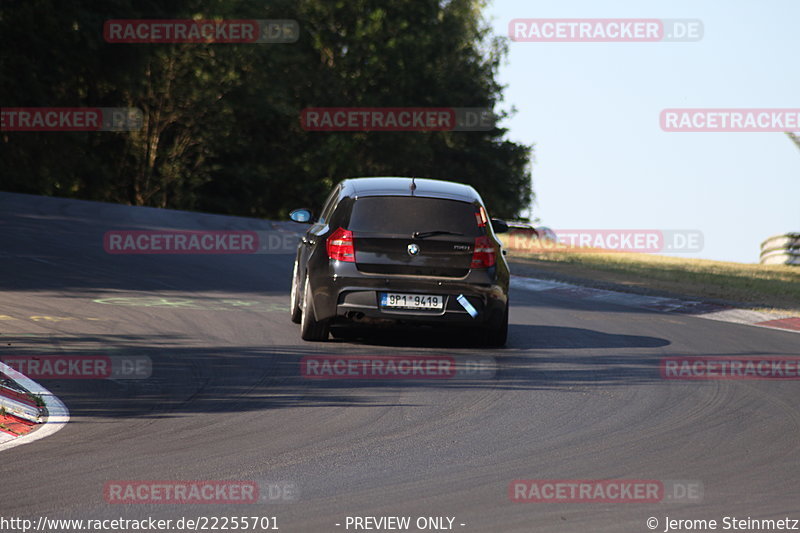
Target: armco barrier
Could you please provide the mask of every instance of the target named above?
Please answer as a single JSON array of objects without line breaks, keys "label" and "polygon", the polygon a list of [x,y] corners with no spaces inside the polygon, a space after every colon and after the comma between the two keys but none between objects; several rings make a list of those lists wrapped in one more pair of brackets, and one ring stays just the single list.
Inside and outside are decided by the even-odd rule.
[{"label": "armco barrier", "polygon": [[787,234],[776,235],[768,238],[761,243],[760,263],[770,265],[784,264],[789,265],[800,266],[800,233],[785,233]]},{"label": "armco barrier", "polygon": [[2,387],[0,390],[0,407],[4,412],[32,422],[40,423],[42,415],[41,409],[26,398],[21,395],[14,394],[16,391]]}]

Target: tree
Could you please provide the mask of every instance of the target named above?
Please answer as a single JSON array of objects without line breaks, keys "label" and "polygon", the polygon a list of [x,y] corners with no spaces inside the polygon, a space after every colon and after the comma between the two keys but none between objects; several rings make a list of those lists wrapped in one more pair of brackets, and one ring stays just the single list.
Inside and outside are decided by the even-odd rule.
[{"label": "tree", "polygon": [[791,141],[793,141],[798,148],[800,148],[800,135],[790,132],[785,132],[785,134],[789,137]]},{"label": "tree", "polygon": [[[318,204],[334,182],[347,177],[377,175],[411,175],[456,180],[476,186],[496,216],[514,217],[531,204],[530,162],[533,148],[505,140],[506,130],[496,127],[486,132],[314,132],[301,129],[300,113],[308,107],[480,107],[498,111],[503,89],[496,81],[497,70],[506,52],[506,40],[492,36],[481,16],[481,3],[474,0],[426,1],[390,3],[377,0],[328,1],[182,0],[168,3],[111,0],[101,3],[77,0],[66,5],[44,1],[0,3],[0,82],[0,100],[6,106],[72,106],[137,107],[144,112],[143,129],[134,132],[44,133],[1,133],[0,156],[4,164],[1,189],[128,203],[264,217],[283,217],[293,206]],[[294,44],[113,44],[104,42],[101,30],[106,19],[186,18],[295,19],[300,26],[300,38]]]}]

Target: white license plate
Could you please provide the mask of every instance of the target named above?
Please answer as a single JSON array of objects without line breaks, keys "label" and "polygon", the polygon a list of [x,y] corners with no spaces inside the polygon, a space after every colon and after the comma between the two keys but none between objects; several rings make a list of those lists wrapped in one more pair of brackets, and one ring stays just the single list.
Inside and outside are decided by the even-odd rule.
[{"label": "white license plate", "polygon": [[385,308],[408,309],[435,310],[439,310],[443,309],[444,301],[444,297],[440,295],[406,294],[407,293],[380,293],[380,306]]}]

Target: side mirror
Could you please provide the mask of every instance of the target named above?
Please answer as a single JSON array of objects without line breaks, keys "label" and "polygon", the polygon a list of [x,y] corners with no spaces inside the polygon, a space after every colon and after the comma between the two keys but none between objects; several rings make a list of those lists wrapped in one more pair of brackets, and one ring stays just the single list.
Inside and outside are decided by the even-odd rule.
[{"label": "side mirror", "polygon": [[292,221],[300,223],[310,223],[312,219],[312,214],[310,210],[303,208],[293,210],[289,213],[289,217]]},{"label": "side mirror", "polygon": [[505,221],[500,219],[492,218],[491,221],[492,227],[495,233],[505,233],[509,231],[509,226]]}]

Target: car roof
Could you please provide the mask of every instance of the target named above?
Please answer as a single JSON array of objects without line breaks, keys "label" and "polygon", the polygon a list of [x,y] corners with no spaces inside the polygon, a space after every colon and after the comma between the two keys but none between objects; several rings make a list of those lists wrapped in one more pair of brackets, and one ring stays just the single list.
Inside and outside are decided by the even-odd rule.
[{"label": "car roof", "polygon": [[[462,201],[483,203],[479,194],[474,188],[468,185],[455,182],[425,178],[399,177],[365,177],[347,179],[341,182],[342,194],[356,198],[374,196],[411,196],[449,199]],[[416,187],[412,192],[411,185],[412,179]]]}]

